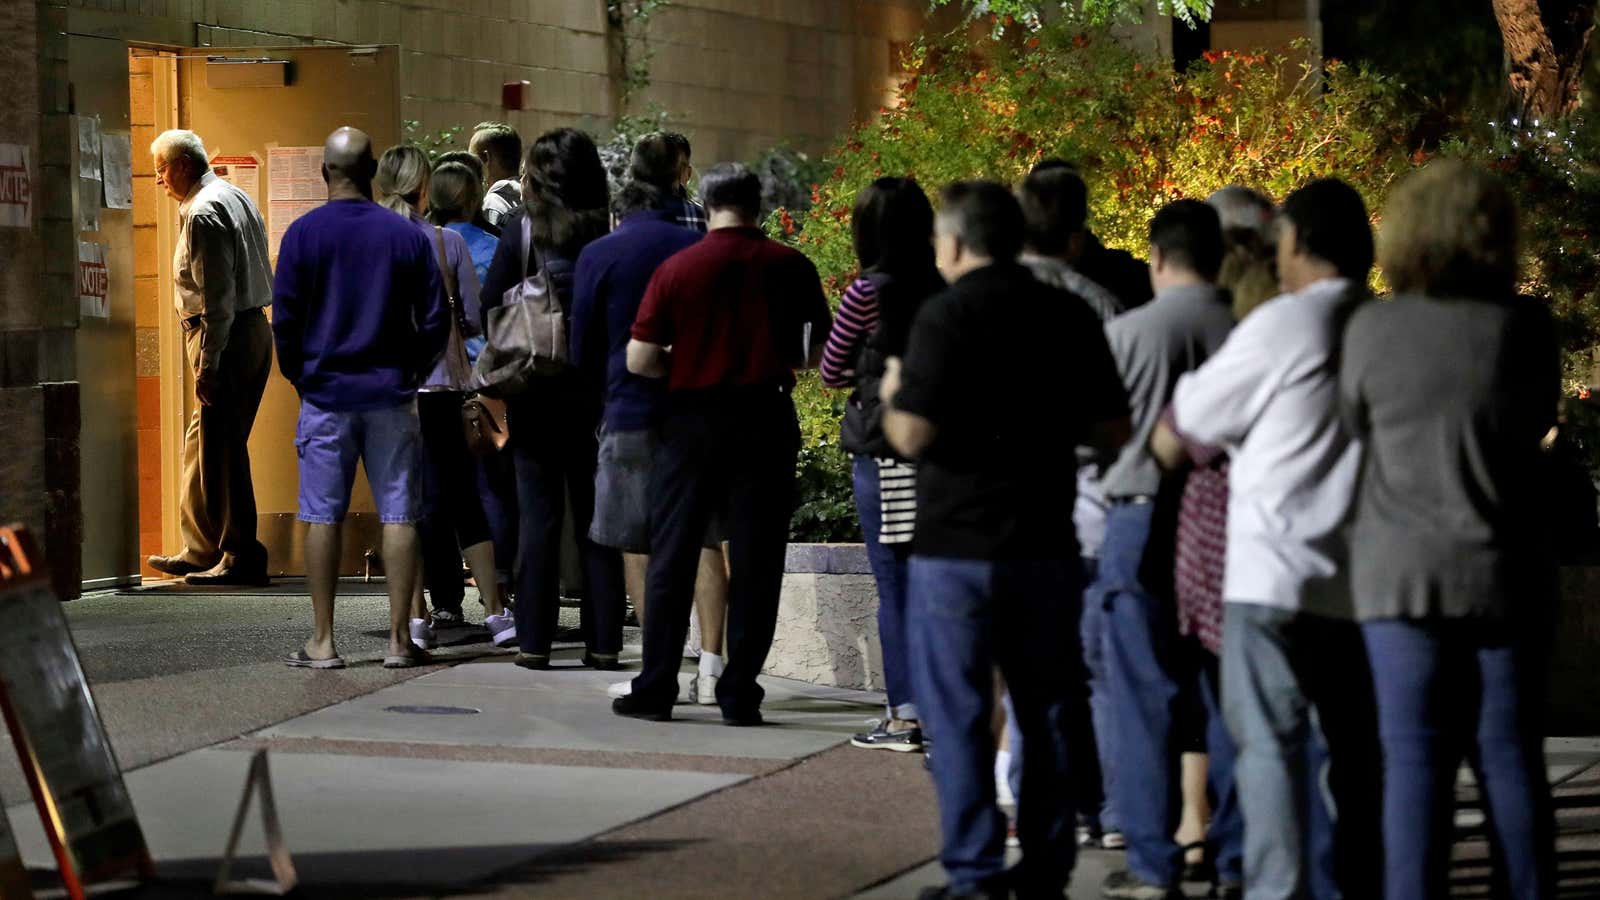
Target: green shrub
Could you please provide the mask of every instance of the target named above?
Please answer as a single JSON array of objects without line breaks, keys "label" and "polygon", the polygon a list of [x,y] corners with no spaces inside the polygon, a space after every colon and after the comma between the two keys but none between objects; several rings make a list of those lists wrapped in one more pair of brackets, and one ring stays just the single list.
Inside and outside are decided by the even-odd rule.
[{"label": "green shrub", "polygon": [[[830,296],[836,300],[857,269],[850,242],[850,208],[858,191],[881,175],[914,175],[931,193],[952,180],[983,177],[1014,183],[1043,157],[1058,156],[1079,165],[1091,189],[1091,225],[1106,244],[1143,255],[1148,219],[1161,205],[1181,197],[1203,197],[1227,184],[1250,184],[1280,197],[1310,178],[1336,173],[1360,189],[1376,212],[1392,180],[1412,163],[1404,139],[1409,132],[1402,86],[1367,69],[1329,63],[1321,73],[1304,65],[1305,47],[1259,54],[1212,53],[1184,75],[1101,34],[1087,36],[1047,25],[1021,43],[971,42],[960,34],[923,42],[911,51],[900,105],[852,132],[826,162],[829,176],[813,188],[811,209],[803,214],[781,208],[768,219],[769,231],[804,251],[818,267]],[[806,379],[795,394],[802,419],[801,501],[793,536],[854,534],[847,457],[837,443],[842,393],[825,391],[815,379]]]}]

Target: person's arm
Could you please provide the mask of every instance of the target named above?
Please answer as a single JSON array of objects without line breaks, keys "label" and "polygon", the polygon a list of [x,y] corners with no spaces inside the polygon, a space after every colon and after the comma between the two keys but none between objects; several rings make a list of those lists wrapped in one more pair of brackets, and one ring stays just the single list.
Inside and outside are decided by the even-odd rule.
[{"label": "person's arm", "polygon": [[1364,360],[1365,329],[1362,323],[1362,312],[1358,311],[1346,326],[1341,346],[1338,396],[1340,419],[1347,434],[1358,440],[1364,440],[1369,431],[1370,419],[1361,379],[1365,367]]},{"label": "person's arm", "polygon": [[443,231],[448,246],[454,246],[456,253],[454,259],[457,286],[460,296],[463,338],[473,337],[482,333],[481,285],[465,237],[447,227]]},{"label": "person's arm", "polygon": [[421,258],[414,261],[414,276],[411,280],[413,320],[417,325],[417,374],[420,379],[426,377],[442,355],[449,337],[449,309],[441,275],[432,241],[419,232],[417,236],[421,243],[415,245],[415,251]]},{"label": "person's arm", "polygon": [[504,293],[524,279],[522,252],[522,226],[520,216],[507,221],[480,290],[481,325],[487,335],[487,318],[489,310],[503,304]]},{"label": "person's arm", "polygon": [[831,335],[833,320],[818,272],[810,260],[797,254],[800,269],[796,276],[797,297],[802,315],[801,321],[810,326],[806,338],[809,342],[806,346],[804,368],[811,369],[818,368],[822,360],[825,346]]},{"label": "person's arm", "polygon": [[606,329],[606,316],[603,304],[601,268],[587,249],[579,255],[574,271],[573,298],[569,326],[569,337],[571,360],[574,367],[599,381],[604,382],[605,361],[604,340]]},{"label": "person's arm", "polygon": [[880,386],[880,400],[882,404],[882,429],[886,439],[897,452],[909,459],[918,459],[934,441],[938,434],[937,426],[928,418],[919,414],[898,409],[894,405],[901,390],[903,365],[900,357],[891,357],[886,362],[886,370]]},{"label": "person's arm", "polygon": [[1228,448],[1242,442],[1275,394],[1285,365],[1281,352],[1270,346],[1270,312],[1259,309],[1236,328],[1212,356],[1199,368],[1180,377],[1173,392],[1169,424],[1186,445]]},{"label": "person's arm", "polygon": [[191,217],[188,228],[190,269],[191,276],[200,290],[204,303],[201,321],[201,350],[199,367],[196,373],[196,395],[203,405],[210,405],[219,399],[221,357],[227,346],[237,303],[234,273],[234,235],[213,212],[200,212]]},{"label": "person's arm", "polygon": [[671,272],[665,267],[657,269],[650,279],[632,327],[626,351],[627,370],[634,375],[650,378],[662,378],[670,375],[671,361],[669,348],[673,342],[671,319],[674,295]]},{"label": "person's arm", "polygon": [[886,439],[897,452],[909,459],[919,459],[936,443],[940,432],[940,422],[948,420],[955,395],[954,385],[962,376],[959,351],[960,325],[951,320],[951,309],[935,300],[923,305],[912,328],[904,358],[890,357],[880,389],[883,412],[883,429]]},{"label": "person's arm", "polygon": [[877,293],[871,282],[865,279],[856,279],[845,291],[823,350],[820,362],[820,375],[823,385],[832,388],[847,388],[854,386],[856,373],[853,368],[861,347],[877,326],[879,311]]},{"label": "person's arm", "polygon": [[290,384],[298,387],[303,368],[304,338],[304,299],[299,281],[298,256],[296,249],[296,230],[292,227],[283,239],[273,281],[272,318],[271,324],[280,372]]}]

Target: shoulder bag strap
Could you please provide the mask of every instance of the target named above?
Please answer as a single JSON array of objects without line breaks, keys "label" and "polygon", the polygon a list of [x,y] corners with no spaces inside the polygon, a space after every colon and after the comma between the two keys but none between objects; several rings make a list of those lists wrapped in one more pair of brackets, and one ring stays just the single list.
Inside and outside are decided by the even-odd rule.
[{"label": "shoulder bag strap", "polygon": [[522,234],[521,255],[523,280],[529,276],[529,262],[532,255],[531,224],[525,211],[522,218]]},{"label": "shoulder bag strap", "polygon": [[458,314],[458,285],[455,271],[450,265],[446,254],[442,227],[435,225],[436,238],[435,243],[441,275],[447,296],[447,300],[453,317]]}]

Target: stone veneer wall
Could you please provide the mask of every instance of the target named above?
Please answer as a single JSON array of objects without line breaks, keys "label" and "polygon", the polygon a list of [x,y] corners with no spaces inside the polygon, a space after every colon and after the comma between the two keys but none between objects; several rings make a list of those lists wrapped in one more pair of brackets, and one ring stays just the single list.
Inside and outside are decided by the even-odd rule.
[{"label": "stone veneer wall", "polygon": [[885,688],[876,616],[878,596],[863,544],[790,544],[774,642],[764,670],[766,674],[828,686],[881,691]]}]

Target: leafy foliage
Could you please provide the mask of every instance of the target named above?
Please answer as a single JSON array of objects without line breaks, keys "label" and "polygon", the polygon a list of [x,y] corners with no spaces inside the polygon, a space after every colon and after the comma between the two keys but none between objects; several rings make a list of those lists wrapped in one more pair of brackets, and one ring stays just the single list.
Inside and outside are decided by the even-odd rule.
[{"label": "leafy foliage", "polygon": [[[1087,35],[1065,23],[1047,23],[1015,46],[993,45],[980,54],[959,33],[919,44],[911,51],[900,105],[850,134],[828,161],[829,175],[814,186],[807,213],[781,209],[768,219],[769,231],[803,250],[817,265],[830,296],[838,297],[856,270],[850,238],[850,209],[857,192],[880,175],[913,175],[931,191],[952,180],[981,177],[1014,183],[1042,158],[1058,155],[1078,165],[1090,185],[1092,227],[1106,244],[1143,254],[1149,217],[1164,204],[1179,197],[1202,197],[1230,183],[1256,186],[1280,197],[1311,178],[1335,173],[1360,189],[1377,211],[1393,179],[1411,165],[1403,92],[1398,84],[1365,68],[1329,63],[1322,73],[1304,63],[1306,48],[1255,54],[1212,52],[1185,74],[1173,74],[1170,64],[1146,57],[1100,33]],[[809,487],[836,478],[807,497],[795,528],[844,533],[853,522],[821,527],[818,516],[832,509],[848,519],[848,460],[837,442],[839,397],[809,379],[796,391],[805,442],[801,481]]]},{"label": "leafy foliage", "polygon": [[461,125],[455,125],[435,131],[424,130],[418,120],[405,120],[403,124],[403,143],[423,150],[428,156],[430,163],[434,162],[438,156],[457,148],[456,144],[466,128]]},{"label": "leafy foliage", "polygon": [[[1053,16],[1056,21],[1068,21],[1078,25],[1103,25],[1115,22],[1140,21],[1148,6],[1143,0],[1013,0],[930,0],[932,6],[936,7],[959,3],[965,10],[969,18],[992,17],[997,32],[1018,23],[1029,29],[1037,29]],[[1156,0],[1155,11],[1157,15],[1174,17],[1191,25],[1211,18],[1215,0]]]}]

